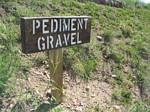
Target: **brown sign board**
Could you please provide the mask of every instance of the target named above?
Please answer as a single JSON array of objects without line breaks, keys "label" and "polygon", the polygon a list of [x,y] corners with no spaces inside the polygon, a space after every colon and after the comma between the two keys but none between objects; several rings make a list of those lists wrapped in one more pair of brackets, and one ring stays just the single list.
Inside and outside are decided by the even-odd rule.
[{"label": "brown sign board", "polygon": [[91,28],[91,17],[87,16],[57,16],[55,17],[22,17],[21,20],[21,32],[22,48],[24,53],[33,53],[48,50],[65,47],[70,46],[77,45],[90,42]]}]

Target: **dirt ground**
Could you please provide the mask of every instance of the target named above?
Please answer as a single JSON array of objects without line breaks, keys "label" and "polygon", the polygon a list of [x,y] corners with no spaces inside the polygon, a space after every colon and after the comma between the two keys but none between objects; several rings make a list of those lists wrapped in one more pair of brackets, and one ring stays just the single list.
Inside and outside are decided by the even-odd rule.
[{"label": "dirt ground", "polygon": [[[102,80],[99,80],[99,78],[94,78],[88,81],[83,79],[82,78],[78,76],[74,76],[68,71],[64,71],[63,76],[63,101],[59,106],[63,107],[65,110],[66,108],[65,112],[93,112],[89,110],[92,108],[99,108],[105,112],[109,112],[112,107],[118,110],[114,112],[122,112],[122,107],[117,105],[113,105],[111,100],[113,91],[113,88],[111,84],[106,81]],[[42,61],[39,63],[35,63],[35,61],[27,74],[27,79],[26,81],[23,77],[22,79],[23,72],[18,72],[16,79],[16,87],[15,92],[11,94],[11,97],[7,98],[3,98],[3,103],[2,112],[9,112],[14,106],[17,102],[17,100],[21,97],[16,97],[16,96],[25,92],[31,91],[37,96],[42,99],[41,103],[47,101],[46,95],[49,90],[51,89],[49,85],[50,78],[49,73],[49,67],[47,62],[46,61]],[[37,56],[26,56],[24,61],[31,60]],[[97,75],[97,76],[102,78],[100,70]],[[31,108],[25,111],[28,112],[32,112],[30,111],[34,109],[29,107],[27,108]],[[138,96],[138,89],[136,93],[136,96]],[[36,111],[31,111],[34,112],[38,112]]]},{"label": "dirt ground", "polygon": [[[64,87],[63,92],[64,96],[63,97],[63,102],[60,104],[64,107],[72,111],[81,112],[85,111],[88,108],[92,108],[92,106],[99,106],[104,109],[109,108],[108,104],[112,103],[111,102],[112,87],[108,84],[106,82],[102,82],[97,80],[93,80],[87,81],[84,80],[79,77],[72,78],[71,74],[69,74],[66,70],[63,75],[64,75]],[[28,79],[29,83],[28,82],[30,89],[35,90],[36,93],[42,97],[46,97],[43,95],[47,94],[44,92],[48,91],[48,87],[47,89],[49,78],[50,78],[48,74],[50,73],[43,67],[39,68],[32,68],[30,71]]]}]

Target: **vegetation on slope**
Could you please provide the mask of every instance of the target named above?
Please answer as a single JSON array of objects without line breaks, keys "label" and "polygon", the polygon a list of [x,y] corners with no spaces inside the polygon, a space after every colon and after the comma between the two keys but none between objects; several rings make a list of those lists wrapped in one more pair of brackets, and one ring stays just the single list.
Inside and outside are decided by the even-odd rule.
[{"label": "vegetation on slope", "polygon": [[[29,64],[25,62],[21,64],[21,59],[20,36],[20,32],[19,28],[20,22],[20,17],[25,16],[59,16],[64,15],[68,16],[73,15],[77,16],[82,15],[87,15],[92,17],[92,34],[91,43],[85,45],[68,48],[65,49],[64,58],[64,65],[67,70],[71,70],[75,74],[79,75],[83,78],[91,80],[96,74],[98,70],[101,72],[103,76],[110,76],[105,79],[100,80],[106,80],[114,86],[114,93],[112,96],[112,100],[114,103],[118,102],[128,108],[133,112],[138,112],[138,106],[140,105],[143,112],[150,111],[144,107],[150,105],[148,98],[150,98],[149,94],[150,90],[150,77],[148,76],[150,71],[150,37],[149,39],[150,31],[150,14],[149,5],[145,6],[146,8],[134,9],[122,8],[115,8],[107,6],[99,5],[95,3],[89,2],[82,3],[72,0],[31,0],[22,1],[18,0],[5,0],[2,2],[0,2],[0,62],[0,90],[1,94],[4,94],[4,87],[7,87],[7,80],[21,68],[26,71],[26,66],[23,64]],[[140,92],[141,98],[143,102],[139,104],[139,100],[133,98],[134,94],[132,90],[134,85],[138,85]],[[96,40],[96,36],[102,36],[102,41],[100,42]],[[135,102],[135,106],[129,106],[134,104]]]}]

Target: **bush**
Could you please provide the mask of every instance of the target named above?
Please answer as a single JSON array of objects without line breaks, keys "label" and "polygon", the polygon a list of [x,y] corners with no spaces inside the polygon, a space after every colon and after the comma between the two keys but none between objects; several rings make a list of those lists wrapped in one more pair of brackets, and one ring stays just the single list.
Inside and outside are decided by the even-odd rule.
[{"label": "bush", "polygon": [[129,108],[129,112],[150,112],[150,109],[147,107],[146,106],[143,102],[136,102],[131,108],[130,110]]},{"label": "bush", "polygon": [[0,66],[0,93],[1,95],[4,91],[3,92],[5,85],[6,87],[6,83],[7,81],[11,76],[18,68],[19,62],[17,58],[18,58],[14,53],[10,54],[11,53],[3,53],[5,54],[1,54],[0,57],[0,63],[1,61]]},{"label": "bush", "polygon": [[89,51],[89,48],[85,47],[83,47],[79,49],[79,47],[72,47],[68,49],[67,49],[64,54],[65,54],[64,57],[64,62],[65,60],[64,64],[65,68],[69,70],[69,69],[73,71],[73,73],[80,75],[82,78],[86,78],[86,79],[90,78],[90,74],[96,69],[97,61],[95,60],[97,60],[94,56],[94,54]]},{"label": "bush", "polygon": [[127,104],[132,101],[132,95],[130,90],[124,89],[121,91],[122,101],[124,104]]},{"label": "bush", "polygon": [[149,10],[150,10],[150,4],[148,4],[143,7]]},{"label": "bush", "polygon": [[121,28],[123,36],[126,38],[131,38],[132,36],[132,28],[128,26],[125,26]]},{"label": "bush", "polygon": [[1,39],[0,44],[0,96],[4,91],[4,89],[6,85],[7,80],[11,77],[11,75],[15,73],[18,68],[18,67],[20,63],[19,58],[17,54],[18,54],[18,51],[16,47],[15,46],[14,42],[16,37],[15,38],[16,34],[16,31],[12,29],[6,25],[4,23],[3,25],[1,21],[0,22],[0,41]]},{"label": "bush", "polygon": [[113,35],[112,31],[111,31],[107,30],[109,31],[105,31],[103,35],[101,36],[104,37],[104,43],[107,44],[111,43],[112,41]]}]

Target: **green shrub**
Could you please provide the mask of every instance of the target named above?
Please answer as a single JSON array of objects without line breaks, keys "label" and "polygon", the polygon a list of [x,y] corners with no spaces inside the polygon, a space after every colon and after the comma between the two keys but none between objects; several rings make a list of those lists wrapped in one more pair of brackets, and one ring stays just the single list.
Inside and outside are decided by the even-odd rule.
[{"label": "green shrub", "polygon": [[26,112],[25,103],[21,101],[18,101],[12,109],[11,112]]},{"label": "green shrub", "polygon": [[116,75],[115,82],[116,80],[116,84],[121,85],[122,84],[124,79],[122,71],[118,68],[114,67],[116,68],[114,68],[112,73]]},{"label": "green shrub", "polygon": [[132,100],[132,94],[130,90],[126,89],[122,89],[121,94],[122,100],[121,101],[125,104],[127,104],[131,102]]},{"label": "green shrub", "polygon": [[15,46],[15,43],[14,43],[17,36],[16,31],[14,28],[13,30],[14,26],[9,26],[8,28],[8,26],[4,24],[0,21],[0,41],[1,39],[0,44],[0,94],[2,94],[3,93],[6,86],[7,81],[11,76],[13,74],[17,71],[20,63],[18,54],[18,50]]},{"label": "green shrub", "polygon": [[122,38],[123,36],[122,31],[119,30],[113,33],[114,38],[115,37],[118,38]]},{"label": "green shrub", "polygon": [[51,111],[53,112],[66,112],[61,108],[56,108]]},{"label": "green shrub", "polygon": [[147,4],[143,7],[145,8],[149,10],[150,10],[150,3],[148,4]]},{"label": "green shrub", "polygon": [[115,100],[120,101],[118,102],[124,105],[126,105],[132,102],[132,93],[129,89],[121,88],[120,89],[118,88],[116,89],[115,90],[112,95],[112,100]]},{"label": "green shrub", "polygon": [[102,37],[104,38],[104,43],[108,44],[112,42],[113,36],[113,35],[112,31],[108,30],[109,31],[105,31],[103,35],[102,33]]},{"label": "green shrub", "polygon": [[115,51],[111,54],[110,55],[110,59],[112,59],[115,63],[119,63],[123,62],[124,58],[123,54],[122,54],[118,52],[115,52]]},{"label": "green shrub", "polygon": [[94,53],[90,53],[89,48],[85,47],[70,47],[72,48],[68,48],[65,52],[64,57],[64,65],[66,69],[70,69],[73,70],[74,73],[80,75],[82,77],[87,79],[90,78],[90,74],[96,69],[97,61],[95,60],[98,60],[94,57]]},{"label": "green shrub", "polygon": [[147,107],[146,106],[143,102],[139,101],[140,102],[136,102],[131,108],[131,110],[130,108],[128,112],[150,112],[150,109]]},{"label": "green shrub", "polygon": [[0,96],[4,91],[3,92],[4,88],[6,85],[7,80],[10,78],[13,73],[15,73],[18,68],[19,64],[18,55],[17,57],[15,53],[4,53],[0,55],[0,63],[1,61],[0,66]]},{"label": "green shrub", "polygon": [[131,38],[132,36],[132,28],[128,26],[123,26],[125,27],[121,27],[122,33],[125,38]]}]

